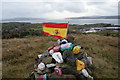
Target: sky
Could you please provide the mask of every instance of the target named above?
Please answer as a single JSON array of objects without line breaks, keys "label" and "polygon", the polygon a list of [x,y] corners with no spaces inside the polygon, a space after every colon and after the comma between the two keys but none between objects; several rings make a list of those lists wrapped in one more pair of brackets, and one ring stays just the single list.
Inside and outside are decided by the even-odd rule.
[{"label": "sky", "polygon": [[98,0],[100,1],[96,0],[73,0],[75,1],[71,0],[51,0],[53,1],[47,0],[0,0],[3,3],[0,3],[0,18],[6,19],[13,18],[19,18],[23,17],[28,18],[40,18],[55,19],[59,19],[71,17],[75,17],[88,16],[105,16],[118,15],[118,1],[120,0]]}]

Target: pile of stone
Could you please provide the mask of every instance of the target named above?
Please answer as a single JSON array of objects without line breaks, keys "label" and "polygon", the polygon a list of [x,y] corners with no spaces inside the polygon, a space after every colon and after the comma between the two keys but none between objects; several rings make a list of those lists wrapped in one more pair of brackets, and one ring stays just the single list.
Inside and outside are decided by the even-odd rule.
[{"label": "pile of stone", "polygon": [[31,77],[33,77],[33,79],[38,80],[50,80],[50,79],[52,80],[57,79],[55,80],[61,79],[65,79],[65,80],[69,78],[73,80],[73,79],[76,80],[80,80],[78,79],[83,80],[81,79],[86,80],[84,79],[89,80],[93,80],[93,77],[91,75],[92,73],[90,69],[89,70],[89,66],[93,65],[92,64],[92,58],[87,56],[88,55],[84,53],[84,48],[80,45],[76,45],[76,43],[74,41],[74,37],[70,36],[69,35],[67,39],[63,38],[57,40],[56,45],[49,47],[48,50],[47,50],[43,53],[39,55],[37,55],[37,58],[35,60],[36,62],[34,66],[34,71],[32,73]]}]

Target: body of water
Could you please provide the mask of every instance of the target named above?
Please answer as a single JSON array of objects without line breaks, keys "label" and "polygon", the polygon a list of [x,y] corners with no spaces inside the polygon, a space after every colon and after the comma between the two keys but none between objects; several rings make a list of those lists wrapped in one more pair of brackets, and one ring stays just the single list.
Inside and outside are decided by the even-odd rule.
[{"label": "body of water", "polygon": [[69,24],[76,24],[80,25],[89,24],[104,23],[118,25],[120,25],[120,23],[118,21],[120,20],[116,19],[42,19],[38,20],[13,20],[5,21],[1,21],[2,23],[11,22],[23,22],[36,23],[40,23],[49,22],[62,23],[68,23],[69,21]]}]

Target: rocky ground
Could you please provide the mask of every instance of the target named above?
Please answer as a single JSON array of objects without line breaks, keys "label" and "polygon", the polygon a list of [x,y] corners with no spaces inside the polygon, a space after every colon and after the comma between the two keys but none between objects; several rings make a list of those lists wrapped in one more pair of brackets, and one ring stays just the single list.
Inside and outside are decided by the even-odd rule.
[{"label": "rocky ground", "polygon": [[[5,78],[28,78],[30,73],[33,71],[34,67],[33,67],[35,62],[34,60],[37,55],[43,53],[49,47],[53,45],[57,40],[56,38],[52,37],[38,37],[36,38],[25,38],[17,39],[19,38],[9,39],[3,39],[2,46],[2,71],[3,69],[2,77]],[[86,53],[93,58],[94,63],[96,67],[92,70],[93,72],[93,77],[98,78],[117,78],[118,76],[118,50],[120,46],[120,44],[118,44],[118,37],[102,36],[94,34],[82,34],[80,35],[76,34],[74,35],[76,43],[76,44],[80,45],[84,47]]]}]

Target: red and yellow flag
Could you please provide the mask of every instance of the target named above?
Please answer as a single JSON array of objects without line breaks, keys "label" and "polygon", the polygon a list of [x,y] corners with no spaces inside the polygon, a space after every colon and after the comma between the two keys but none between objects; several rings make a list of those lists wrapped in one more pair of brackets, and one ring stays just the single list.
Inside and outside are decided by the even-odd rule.
[{"label": "red and yellow flag", "polygon": [[56,37],[60,39],[61,38],[66,38],[67,33],[68,23],[44,23],[42,24],[43,28],[43,33],[47,35],[50,35]]}]

